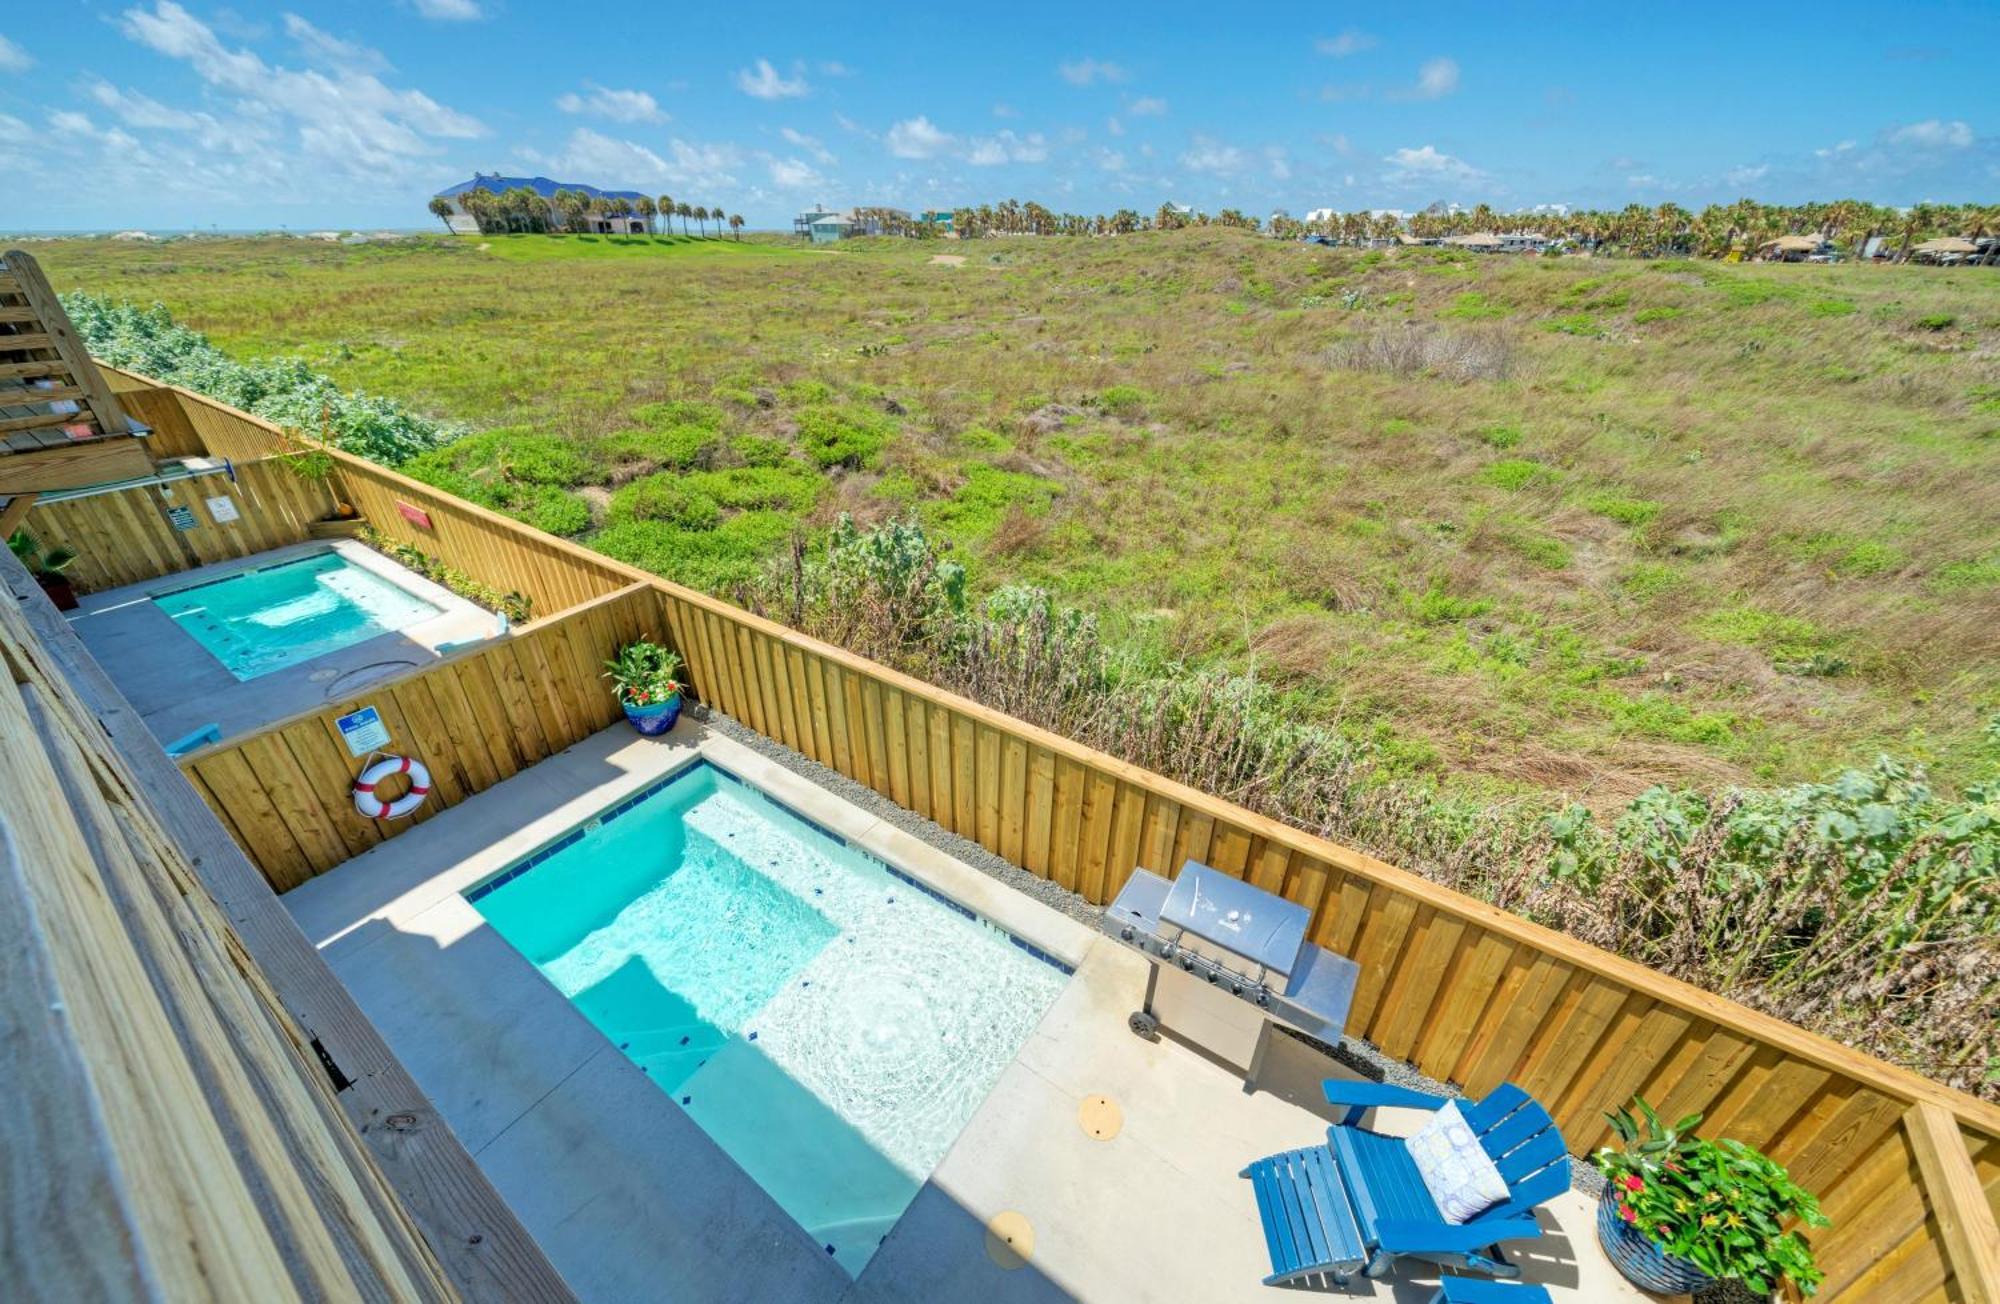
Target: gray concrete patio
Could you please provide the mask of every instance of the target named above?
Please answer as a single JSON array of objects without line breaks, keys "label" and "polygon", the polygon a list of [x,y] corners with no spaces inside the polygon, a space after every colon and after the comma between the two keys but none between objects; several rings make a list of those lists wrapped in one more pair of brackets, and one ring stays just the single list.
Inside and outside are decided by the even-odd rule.
[{"label": "gray concrete patio", "polygon": [[[1145,961],[1086,928],[690,719],[665,740],[642,740],[621,727],[603,732],[287,894],[283,901],[572,1286],[585,1300],[1246,1301],[1275,1299],[1251,1189],[1236,1174],[1251,1158],[1321,1139],[1331,1111],[1318,1099],[1318,1080],[1346,1072],[1302,1042],[1279,1036],[1256,1095],[1244,1095],[1240,1075],[1181,1042],[1142,1042],[1125,1028],[1145,984]],[[694,1122],[483,921],[460,893],[623,797],[702,756],[1071,965],[1077,971],[866,1268],[854,1282]],[[1522,1256],[1526,1274],[1564,1301],[1646,1300],[1617,1277],[1595,1244],[1591,1202],[1573,1192],[1543,1213],[1547,1235]],[[1381,1283],[1356,1280],[1345,1294],[1381,1300],[1428,1301],[1437,1279],[1414,1266]],[[1081,1122],[1094,1097],[1115,1103],[1115,1133],[1099,1140]],[[1378,1127],[1410,1131],[1416,1120],[1384,1109]]]},{"label": "gray concrete patio", "polygon": [[[65,613],[72,627],[162,744],[212,723],[227,738],[352,695],[360,686],[435,661],[440,646],[483,639],[496,634],[498,617],[356,541],[342,540],[303,543],[84,596],[77,611]],[[241,571],[295,560],[330,550],[441,609],[439,616],[246,681],[240,680],[153,601],[154,596],[222,579]]]}]

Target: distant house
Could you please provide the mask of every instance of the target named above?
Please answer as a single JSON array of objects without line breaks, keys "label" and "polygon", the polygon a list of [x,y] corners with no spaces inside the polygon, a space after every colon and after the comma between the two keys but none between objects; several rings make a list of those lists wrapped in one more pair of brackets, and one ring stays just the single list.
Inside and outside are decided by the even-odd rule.
[{"label": "distant house", "polygon": [[956,231],[954,219],[956,209],[924,210],[917,219],[919,225],[930,228],[936,235],[949,238],[955,235]]},{"label": "distant house", "polygon": [[549,225],[561,225],[565,219],[555,208],[554,197],[558,191],[577,191],[590,198],[624,201],[628,207],[610,213],[585,215],[581,222],[585,230],[601,234],[645,234],[648,226],[633,205],[644,196],[639,191],[605,190],[583,183],[555,181],[545,177],[505,177],[498,174],[475,174],[473,178],[438,192],[437,196],[452,205],[454,212],[445,220],[453,231],[462,234],[478,234],[478,224],[465,203],[473,191],[484,190],[496,195],[523,188],[534,192],[545,203]]},{"label": "distant house", "polygon": [[1501,236],[1491,232],[1477,232],[1447,237],[1443,240],[1443,244],[1476,252],[1500,252],[1505,246]]},{"label": "distant house", "polygon": [[1830,242],[1822,235],[1785,235],[1762,243],[1757,249],[1756,256],[1759,261],[1804,262],[1818,255],[1823,255],[1830,250]]},{"label": "distant house", "polygon": [[[835,210],[821,205],[804,210],[794,218],[794,233],[816,244],[831,243],[850,236],[892,234],[892,226],[901,223],[897,229],[906,230],[911,220],[907,211],[880,207],[861,209]],[[941,215],[948,221],[951,215],[947,212]]]},{"label": "distant house", "polygon": [[1540,254],[1548,249],[1552,242],[1549,237],[1535,231],[1516,231],[1499,233],[1499,252]]}]

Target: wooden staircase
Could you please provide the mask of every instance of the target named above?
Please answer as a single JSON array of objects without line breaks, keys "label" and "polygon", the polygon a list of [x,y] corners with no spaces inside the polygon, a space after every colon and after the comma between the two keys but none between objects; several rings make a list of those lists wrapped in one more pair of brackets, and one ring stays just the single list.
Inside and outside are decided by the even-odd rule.
[{"label": "wooden staircase", "polygon": [[154,474],[154,463],[143,441],[149,430],[131,420],[105,382],[34,258],[16,249],[0,256],[0,495],[9,499],[0,512],[0,537],[11,536],[40,492],[141,478]]}]

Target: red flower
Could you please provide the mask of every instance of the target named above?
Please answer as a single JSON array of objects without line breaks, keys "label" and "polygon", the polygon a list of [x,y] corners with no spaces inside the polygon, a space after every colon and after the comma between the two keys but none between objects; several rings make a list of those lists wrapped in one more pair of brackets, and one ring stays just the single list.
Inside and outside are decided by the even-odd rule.
[{"label": "red flower", "polygon": [[1621,1202],[1618,1207],[1620,1216],[1623,1220],[1629,1223],[1636,1222],[1637,1218],[1636,1212],[1627,1204]]},{"label": "red flower", "polygon": [[1635,1193],[1644,1190],[1644,1182],[1636,1175],[1627,1175],[1623,1180],[1623,1184],[1626,1190]]}]

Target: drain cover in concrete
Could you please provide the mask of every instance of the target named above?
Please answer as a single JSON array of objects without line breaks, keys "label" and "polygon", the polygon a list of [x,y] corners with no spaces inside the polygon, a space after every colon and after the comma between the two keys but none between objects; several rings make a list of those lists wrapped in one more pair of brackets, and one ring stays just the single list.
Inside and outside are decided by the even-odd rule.
[{"label": "drain cover in concrete", "polygon": [[1034,1232],[1032,1226],[1024,1215],[1014,1211],[1003,1211],[992,1218],[987,1225],[985,1241],[987,1254],[1002,1269],[1012,1271],[1025,1266],[1032,1256],[1034,1245]]},{"label": "drain cover in concrete", "polygon": [[1122,1111],[1117,1103],[1108,1096],[1093,1095],[1084,1099],[1079,1110],[1079,1122],[1086,1134],[1098,1140],[1107,1141],[1114,1138],[1122,1128]]}]

